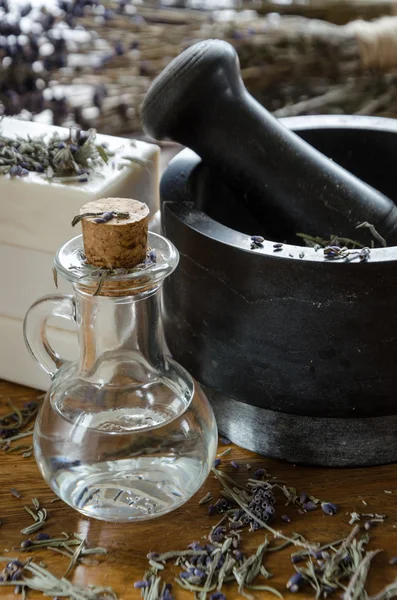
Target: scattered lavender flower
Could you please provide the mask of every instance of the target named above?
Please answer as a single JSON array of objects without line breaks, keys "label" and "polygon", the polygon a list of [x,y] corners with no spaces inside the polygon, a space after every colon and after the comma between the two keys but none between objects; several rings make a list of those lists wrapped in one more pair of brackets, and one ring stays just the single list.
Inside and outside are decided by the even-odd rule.
[{"label": "scattered lavender flower", "polygon": [[[303,503],[302,508],[303,506],[304,511],[309,512],[313,511],[317,509],[317,505],[312,501],[310,500],[308,501]],[[328,513],[326,514],[330,514],[332,513]]]},{"label": "scattered lavender flower", "polygon": [[[271,486],[258,485],[257,487],[252,488],[252,498],[249,503],[248,506],[250,510],[256,517],[265,522],[269,521],[274,517],[275,513],[274,507],[275,499]],[[246,515],[245,519],[249,522],[252,529],[255,530],[261,528],[257,521]]]},{"label": "scattered lavender flower", "polygon": [[290,592],[294,593],[298,592],[301,588],[301,586],[305,583],[305,579],[302,574],[297,572],[290,578],[286,585],[287,589],[289,589]]},{"label": "scattered lavender flower", "polygon": [[322,504],[321,502],[321,507],[324,513],[331,516],[336,514],[338,511],[338,507],[334,504],[330,502],[323,502]]},{"label": "scattered lavender flower", "polygon": [[231,463],[230,463],[233,468],[238,469],[239,469],[239,466],[237,462],[233,460],[232,459]]},{"label": "scattered lavender flower", "polygon": [[216,469],[219,465],[220,467],[221,462],[222,462],[220,458],[216,458],[214,461],[214,466]]},{"label": "scattered lavender flower", "polygon": [[231,444],[231,442],[228,438],[224,436],[220,436],[219,439],[219,440],[222,444],[227,445]]},{"label": "scattered lavender flower", "polygon": [[289,523],[291,522],[291,518],[287,515],[282,515],[281,518],[284,522]]},{"label": "scattered lavender flower", "polygon": [[142,581],[138,581],[134,582],[134,588],[139,589],[146,588],[150,586],[150,585],[149,581],[148,581],[140,580]]},{"label": "scattered lavender flower", "polygon": [[212,516],[217,513],[215,505],[212,505],[212,504],[208,506],[208,515],[210,516]]},{"label": "scattered lavender flower", "polygon": [[308,500],[308,497],[306,492],[301,492],[299,496],[299,500],[300,504],[302,504]]},{"label": "scattered lavender flower", "polygon": [[259,469],[257,469],[254,474],[254,478],[259,480],[260,479],[264,476],[266,472],[265,469],[261,468]]},{"label": "scattered lavender flower", "polygon": [[263,237],[262,236],[254,235],[252,237],[251,235],[251,240],[254,244],[261,245],[265,241]]},{"label": "scattered lavender flower", "polygon": [[297,564],[305,561],[307,558],[305,555],[301,554],[291,555],[291,561],[293,564]]},{"label": "scattered lavender flower", "polygon": [[93,222],[99,224],[105,223],[111,220],[114,216],[114,211],[109,211],[103,213],[102,217],[100,217],[93,219]]},{"label": "scattered lavender flower", "polygon": [[47,533],[42,532],[38,534],[37,533],[36,540],[38,540],[39,541],[52,539],[52,537],[51,535]]},{"label": "scattered lavender flower", "polygon": [[226,596],[221,592],[215,592],[210,595],[210,600],[226,600]]}]

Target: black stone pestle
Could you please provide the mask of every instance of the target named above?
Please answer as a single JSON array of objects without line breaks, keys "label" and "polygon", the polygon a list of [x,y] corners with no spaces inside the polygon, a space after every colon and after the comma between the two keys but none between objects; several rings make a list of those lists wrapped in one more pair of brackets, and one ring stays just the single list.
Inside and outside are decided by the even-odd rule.
[{"label": "black stone pestle", "polygon": [[207,165],[214,169],[233,191],[237,191],[251,212],[266,229],[269,238],[281,241],[294,239],[294,235],[299,232],[328,239],[333,235],[351,238],[367,245],[371,239],[368,231],[356,226],[366,221],[372,224],[389,245],[397,245],[397,208],[391,200],[326,157],[284,126],[249,94],[242,81],[237,53],[229,43],[219,40],[206,40],[195,44],[174,59],[154,81],[147,93],[142,106],[142,119],[145,132],[157,140],[169,139],[188,147],[197,153]]}]

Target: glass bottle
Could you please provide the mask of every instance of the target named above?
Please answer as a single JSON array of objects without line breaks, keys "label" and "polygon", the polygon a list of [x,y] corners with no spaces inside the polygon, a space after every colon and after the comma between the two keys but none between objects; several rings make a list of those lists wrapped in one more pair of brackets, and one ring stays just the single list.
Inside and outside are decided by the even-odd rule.
[{"label": "glass bottle", "polygon": [[[162,236],[149,232],[149,246],[156,251],[156,261],[128,272],[119,269],[107,279],[100,292],[92,274],[88,275],[84,259],[82,235],[72,239],[59,249],[55,258],[55,267],[58,274],[73,284],[74,294],[47,296],[37,301],[27,312],[24,325],[25,340],[31,354],[51,378],[51,383],[36,421],[34,435],[35,456],[43,477],[56,494],[75,509],[88,516],[111,521],[129,521],[149,519],[165,514],[186,502],[202,485],[209,473],[215,456],[217,440],[217,428],[212,409],[202,390],[186,371],[167,355],[162,333],[160,299],[162,282],[178,265],[179,255],[173,244]],[[75,362],[65,361],[52,349],[46,336],[46,321],[55,315],[77,322],[80,356]]]}]

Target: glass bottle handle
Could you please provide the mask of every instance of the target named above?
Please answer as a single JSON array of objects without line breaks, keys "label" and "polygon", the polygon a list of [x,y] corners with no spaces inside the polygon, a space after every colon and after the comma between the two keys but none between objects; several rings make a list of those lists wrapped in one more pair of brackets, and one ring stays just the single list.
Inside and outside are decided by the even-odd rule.
[{"label": "glass bottle handle", "polygon": [[29,309],[25,317],[23,329],[25,342],[30,353],[44,371],[52,378],[65,361],[52,348],[49,343],[47,336],[47,322],[50,317],[61,317],[76,322],[76,307],[73,295],[64,295],[51,295],[43,297],[34,303]]}]

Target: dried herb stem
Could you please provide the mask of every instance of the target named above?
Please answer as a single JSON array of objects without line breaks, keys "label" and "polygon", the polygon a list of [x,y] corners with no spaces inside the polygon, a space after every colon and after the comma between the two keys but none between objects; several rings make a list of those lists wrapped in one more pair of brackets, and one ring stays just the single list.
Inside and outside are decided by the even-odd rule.
[{"label": "dried herb stem", "polygon": [[354,572],[347,588],[343,595],[343,600],[359,600],[362,596],[363,592],[365,592],[365,585],[367,578],[369,569],[371,562],[376,555],[383,551],[379,549],[377,550],[367,552],[365,556],[357,566],[355,572]]},{"label": "dried herb stem", "polygon": [[213,471],[224,488],[230,496],[250,518],[257,522],[260,526],[269,531],[277,538],[283,539],[296,546],[300,546],[305,548],[312,549],[316,547],[316,546],[306,541],[303,541],[301,536],[293,538],[284,535],[281,531],[277,531],[255,515],[244,502],[242,502],[238,494],[233,491],[226,482],[222,472],[213,467]]}]

